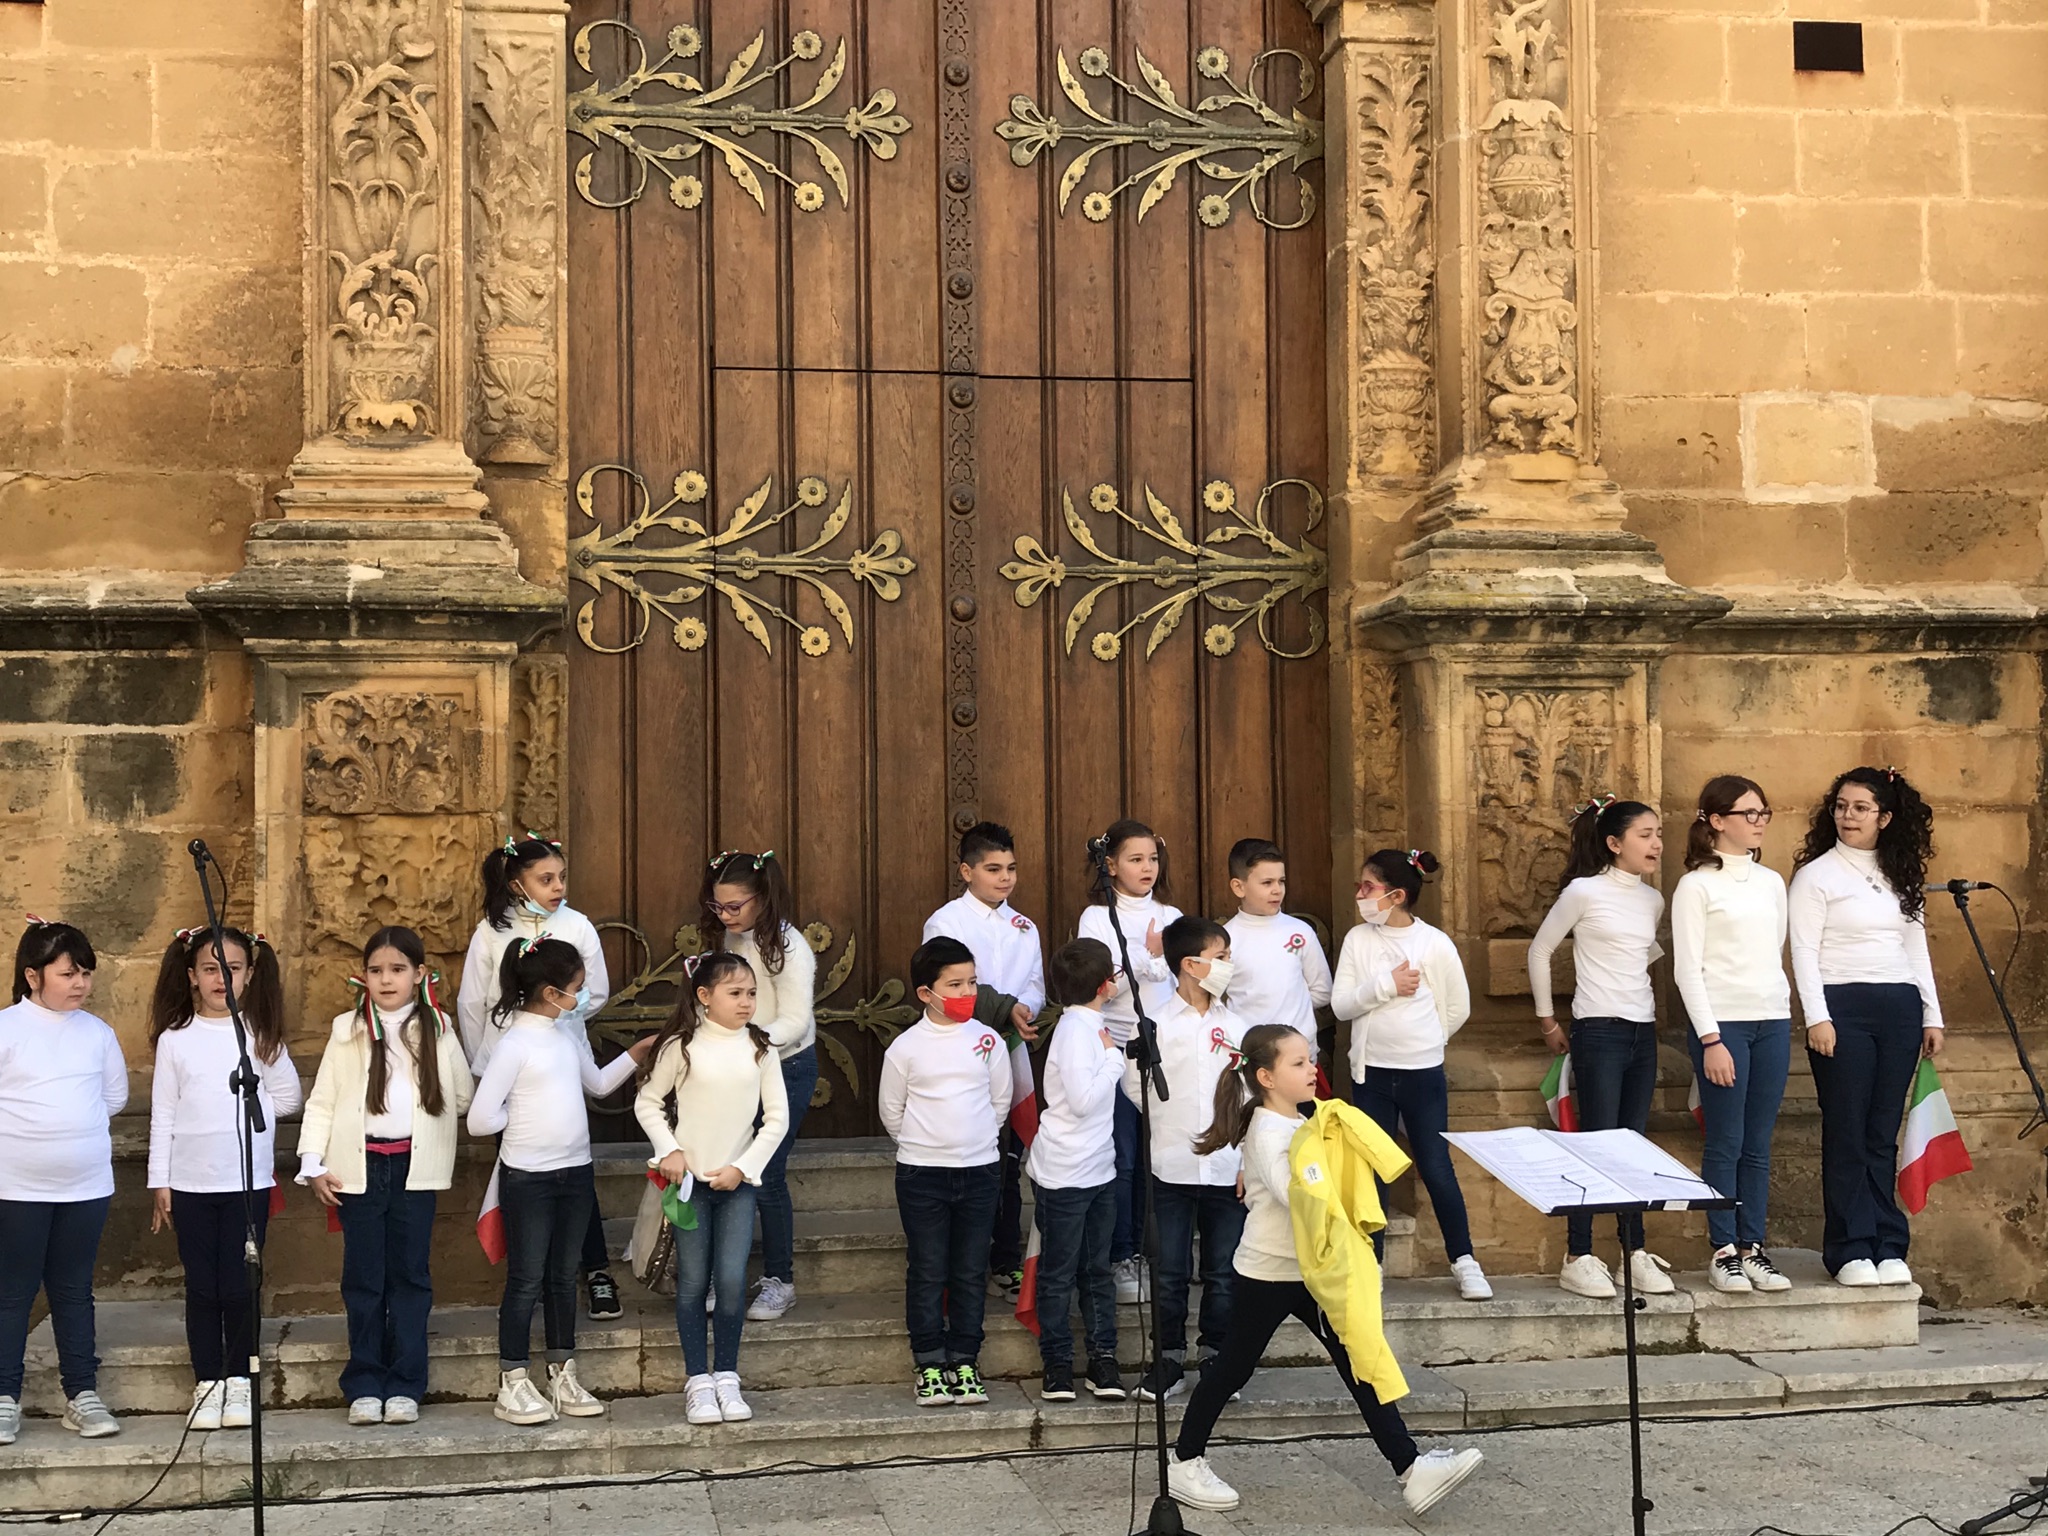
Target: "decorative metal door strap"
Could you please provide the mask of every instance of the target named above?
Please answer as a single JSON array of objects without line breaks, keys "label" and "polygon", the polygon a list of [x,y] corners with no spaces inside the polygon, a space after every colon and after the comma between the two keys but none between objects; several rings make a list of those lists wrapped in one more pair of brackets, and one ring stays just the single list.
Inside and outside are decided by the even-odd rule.
[{"label": "decorative metal door strap", "polygon": [[[876,89],[865,105],[836,110],[822,105],[843,81],[848,49],[844,38],[807,96],[789,108],[740,99],[767,86],[797,63],[820,58],[824,43],[817,32],[802,29],[790,39],[788,54],[770,66],[760,66],[767,34],[761,33],[731,61],[722,78],[710,87],[678,65],[702,52],[703,38],[696,26],[676,25],[667,34],[668,53],[651,66],[646,40],[628,23],[602,19],[579,29],[573,51],[582,70],[593,73],[591,42],[601,28],[621,31],[638,64],[613,86],[594,81],[569,97],[568,127],[595,146],[577,162],[573,177],[579,193],[594,206],[617,208],[637,201],[653,172],[667,180],[669,198],[679,208],[694,209],[703,201],[704,183],[687,168],[709,147],[720,153],[731,176],[765,212],[764,175],[787,184],[794,207],[808,213],[823,207],[826,193],[818,181],[798,178],[742,143],[756,133],[780,134],[808,145],[845,206],[851,189],[845,165],[823,135],[840,132],[882,161],[896,157],[898,136],[911,130],[909,119],[897,113],[894,90]],[[593,191],[593,160],[607,142],[627,155],[632,177],[630,189],[612,199]]]},{"label": "decorative metal door strap", "polygon": [[[1252,81],[1268,59],[1291,58],[1299,69],[1299,101],[1307,101],[1317,86],[1312,61],[1291,49],[1270,49],[1256,55],[1241,84],[1229,79],[1230,57],[1220,47],[1204,47],[1196,57],[1197,74],[1224,87],[1184,107],[1167,78],[1139,51],[1135,56],[1142,83],[1134,83],[1112,71],[1106,50],[1090,46],[1078,55],[1082,75],[1111,82],[1111,100],[1099,109],[1069,67],[1064,50],[1056,56],[1057,77],[1067,99],[1086,116],[1083,122],[1061,123],[1024,93],[1010,97],[1010,117],[996,125],[996,133],[1009,142],[1012,161],[1022,167],[1066,141],[1083,147],[1061,174],[1058,205],[1062,213],[1097,157],[1118,147],[1144,151],[1156,157],[1107,189],[1086,192],[1080,210],[1090,221],[1106,221],[1118,196],[1144,182],[1137,215],[1141,220],[1174,185],[1182,168],[1190,164],[1217,188],[1200,197],[1196,213],[1205,226],[1226,224],[1241,193],[1257,220],[1274,229],[1299,229],[1313,217],[1316,193],[1300,170],[1323,155],[1323,124],[1296,109],[1285,117],[1262,98]],[[1283,166],[1295,176],[1300,202],[1299,216],[1285,223],[1270,216],[1267,179]],[[1129,120],[1113,115],[1118,92],[1132,102]],[[1250,118],[1221,116],[1241,108]],[[1249,164],[1224,159],[1249,154]]]},{"label": "decorative metal door strap", "polygon": [[[1296,660],[1314,653],[1322,643],[1326,623],[1308,599],[1328,586],[1328,554],[1305,539],[1321,520],[1322,494],[1306,480],[1288,478],[1266,485],[1248,517],[1239,506],[1235,488],[1219,479],[1204,486],[1203,505],[1213,515],[1230,519],[1196,542],[1148,485],[1144,491],[1147,519],[1126,512],[1113,485],[1097,484],[1088,496],[1094,512],[1116,518],[1168,552],[1151,561],[1121,558],[1102,544],[1063,486],[1062,507],[1067,530],[1093,559],[1074,564],[1048,553],[1035,537],[1020,536],[1013,546],[1018,559],[1001,567],[1002,577],[1016,583],[1016,603],[1027,607],[1071,578],[1094,583],[1068,614],[1063,645],[1069,655],[1105,591],[1148,583],[1171,593],[1120,626],[1095,633],[1088,648],[1100,660],[1113,661],[1121,654],[1126,634],[1149,621],[1153,624],[1144,653],[1149,658],[1173,632],[1198,598],[1212,610],[1237,617],[1214,621],[1203,631],[1202,644],[1211,655],[1222,657],[1236,649],[1238,629],[1251,622],[1262,645],[1276,656]],[[1290,546],[1270,525],[1267,509],[1275,492],[1286,486],[1300,487],[1309,501],[1303,542]],[[1277,641],[1270,622],[1276,607],[1291,597],[1301,602],[1309,636],[1303,648],[1290,650]],[[1246,584],[1265,586],[1257,597],[1240,597],[1226,589]],[[1240,554],[1233,547],[1239,540],[1251,540],[1260,552]]]},{"label": "decorative metal door strap", "polygon": [[[822,553],[844,530],[851,517],[852,485],[849,481],[815,537],[794,551],[765,553],[737,541],[767,534],[806,508],[821,507],[829,497],[826,481],[811,475],[798,480],[795,499],[780,511],[764,517],[775,482],[765,479],[716,532],[681,508],[705,502],[710,488],[704,474],[691,469],[676,476],[670,499],[655,507],[644,478],[625,465],[605,464],[587,469],[576,482],[576,500],[585,515],[595,519],[594,490],[600,475],[617,474],[629,481],[639,509],[616,533],[605,534],[600,526],[568,542],[569,576],[598,591],[577,611],[576,631],[590,649],[613,655],[634,649],[647,637],[655,613],[670,623],[673,642],[686,652],[702,649],[710,635],[705,619],[680,612],[716,591],[763,650],[773,651],[764,614],[798,632],[798,646],[804,656],[822,656],[832,649],[831,633],[821,625],[806,625],[790,611],[739,587],[769,575],[812,587],[850,648],[854,638],[852,609],[827,578],[842,572],[891,603],[902,594],[898,579],[917,570],[895,529],[882,530],[868,548],[843,557]],[[596,607],[607,584],[622,593],[638,610],[636,631],[623,645],[605,645],[595,638]],[[643,548],[639,541],[650,533],[657,537]]]}]

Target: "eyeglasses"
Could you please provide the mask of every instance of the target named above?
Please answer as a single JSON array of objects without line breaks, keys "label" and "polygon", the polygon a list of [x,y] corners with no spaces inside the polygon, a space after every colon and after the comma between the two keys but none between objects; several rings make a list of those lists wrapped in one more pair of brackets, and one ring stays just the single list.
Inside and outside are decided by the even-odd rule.
[{"label": "eyeglasses", "polygon": [[1873,804],[1853,804],[1839,800],[1834,803],[1833,811],[1837,816],[1856,819],[1879,814],[1881,809]]},{"label": "eyeglasses", "polygon": [[1740,818],[1746,821],[1752,826],[1764,826],[1769,824],[1773,818],[1773,810],[1766,808],[1759,809],[1738,809],[1713,814],[1734,818]]},{"label": "eyeglasses", "polygon": [[737,902],[711,902],[708,907],[714,915],[721,918],[741,915],[756,899],[751,895]]}]

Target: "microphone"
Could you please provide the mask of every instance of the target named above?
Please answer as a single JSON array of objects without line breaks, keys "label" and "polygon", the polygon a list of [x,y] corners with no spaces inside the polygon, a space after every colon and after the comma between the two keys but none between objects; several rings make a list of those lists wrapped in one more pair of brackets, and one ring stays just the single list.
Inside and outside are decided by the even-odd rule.
[{"label": "microphone", "polygon": [[195,838],[188,845],[187,851],[194,861],[196,867],[203,873],[205,866],[214,860],[204,839]]},{"label": "microphone", "polygon": [[1924,894],[1949,894],[1953,895],[1976,891],[1996,889],[1994,885],[1988,882],[1955,879],[1945,882],[1923,884],[1922,889]]}]

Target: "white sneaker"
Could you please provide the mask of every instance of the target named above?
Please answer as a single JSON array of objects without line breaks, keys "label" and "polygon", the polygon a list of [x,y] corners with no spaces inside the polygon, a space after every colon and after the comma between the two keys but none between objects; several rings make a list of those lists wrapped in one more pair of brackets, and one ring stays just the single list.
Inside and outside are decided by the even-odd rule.
[{"label": "white sneaker", "polygon": [[1676,1287],[1669,1273],[1670,1266],[1667,1262],[1643,1249],[1629,1252],[1630,1280],[1635,1293],[1643,1295],[1675,1293]]},{"label": "white sneaker", "polygon": [[526,1368],[500,1372],[500,1389],[493,1408],[494,1416],[505,1422],[520,1425],[535,1425],[550,1422],[556,1417],[555,1411],[534,1385]]},{"label": "white sneaker", "polygon": [[18,1437],[21,1421],[21,1409],[18,1399],[13,1397],[0,1397],[0,1445],[11,1445]]},{"label": "white sneaker", "polygon": [[1755,1287],[1745,1268],[1743,1258],[1731,1244],[1715,1251],[1711,1258],[1707,1273],[1711,1284],[1717,1290],[1729,1293],[1750,1293]]},{"label": "white sneaker", "polygon": [[753,1418],[753,1411],[742,1396],[739,1376],[733,1372],[718,1372],[712,1376],[715,1398],[721,1419],[725,1422],[743,1422]]},{"label": "white sneaker", "polygon": [[1834,1279],[1842,1286],[1855,1288],[1874,1287],[1880,1283],[1877,1266],[1868,1260],[1859,1259],[1846,1262],[1835,1272]]},{"label": "white sneaker", "polygon": [[1492,1299],[1493,1291],[1474,1255],[1466,1255],[1452,1261],[1450,1268],[1457,1281],[1461,1299],[1479,1301]]},{"label": "white sneaker", "polygon": [[1876,1265],[1876,1283],[1880,1285],[1905,1285],[1914,1283],[1912,1273],[1905,1260],[1894,1258],[1881,1261]]},{"label": "white sneaker", "polygon": [[1462,1450],[1438,1449],[1423,1454],[1401,1477],[1405,1501],[1411,1513],[1418,1515],[1425,1513],[1465,1481],[1481,1464],[1483,1457],[1477,1449]]},{"label": "white sneaker", "polygon": [[750,1321],[767,1321],[779,1319],[793,1307],[796,1297],[794,1283],[771,1277],[765,1277],[757,1283],[756,1294],[745,1315]]},{"label": "white sneaker", "polygon": [[686,1421],[693,1425],[719,1424],[723,1418],[713,1377],[708,1374],[688,1378],[685,1387]]},{"label": "white sneaker", "polygon": [[1238,1493],[1213,1470],[1205,1456],[1183,1461],[1176,1455],[1168,1460],[1168,1492],[1176,1502],[1197,1509],[1219,1512],[1235,1509],[1240,1502]]},{"label": "white sneaker", "polygon": [[1741,1259],[1742,1269],[1754,1290],[1761,1292],[1784,1292],[1793,1288],[1792,1283],[1772,1262],[1764,1249],[1757,1247],[1744,1254]]},{"label": "white sneaker", "polygon": [[1142,1258],[1135,1256],[1112,1265],[1117,1303],[1135,1303],[1149,1298],[1149,1278]]},{"label": "white sneaker", "polygon": [[1612,1277],[1605,1264],[1594,1255],[1587,1254],[1568,1258],[1560,1270],[1559,1281],[1561,1288],[1573,1294],[1594,1299],[1611,1299],[1617,1294]]},{"label": "white sneaker", "polygon": [[574,1417],[600,1417],[605,1411],[605,1404],[589,1392],[578,1380],[574,1361],[572,1357],[558,1364],[549,1364],[548,1369],[549,1403],[556,1414]]},{"label": "white sneaker", "polygon": [[713,1315],[716,1305],[716,1296],[715,1283],[707,1285],[705,1301],[705,1311],[707,1316]]},{"label": "white sneaker", "polygon": [[244,1375],[226,1379],[220,1426],[225,1429],[249,1428],[252,1424],[253,1414],[251,1380]]},{"label": "white sneaker", "polygon": [[388,1425],[405,1425],[417,1423],[421,1414],[418,1401],[409,1397],[397,1396],[385,1400],[383,1404],[383,1422]]},{"label": "white sneaker", "polygon": [[187,1428],[196,1431],[213,1431],[221,1429],[223,1424],[223,1383],[219,1381],[200,1381],[194,1386],[192,1406],[187,1417]]},{"label": "white sneaker", "polygon": [[107,1437],[121,1433],[121,1425],[96,1391],[87,1390],[69,1400],[62,1420],[63,1425],[87,1439]]},{"label": "white sneaker", "polygon": [[381,1424],[384,1420],[384,1405],[382,1400],[374,1397],[361,1397],[352,1401],[347,1412],[347,1422],[352,1426],[367,1426]]}]

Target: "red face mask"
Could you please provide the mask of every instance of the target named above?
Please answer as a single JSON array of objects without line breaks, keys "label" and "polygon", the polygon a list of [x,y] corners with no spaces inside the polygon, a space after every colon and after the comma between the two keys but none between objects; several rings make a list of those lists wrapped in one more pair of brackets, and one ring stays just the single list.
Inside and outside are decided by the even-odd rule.
[{"label": "red face mask", "polygon": [[977,1000],[974,994],[962,996],[947,996],[939,999],[943,1013],[951,1022],[964,1023],[972,1021]]}]

